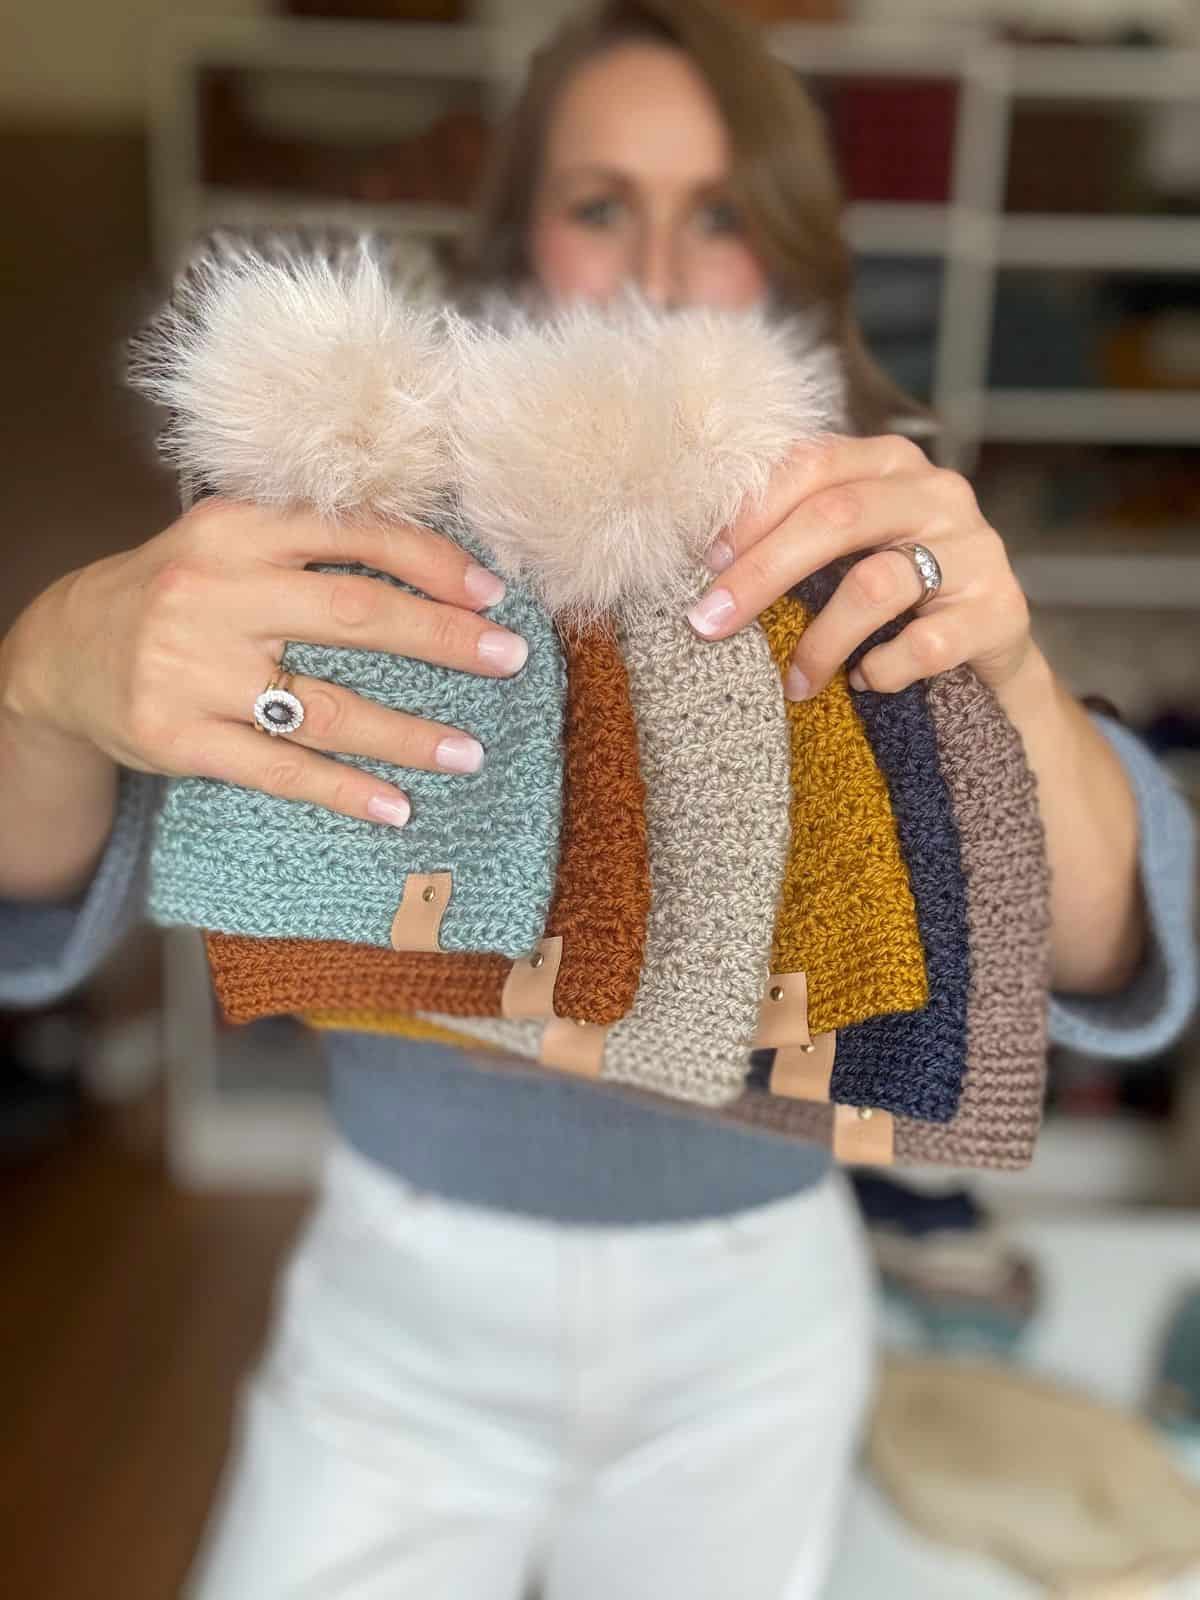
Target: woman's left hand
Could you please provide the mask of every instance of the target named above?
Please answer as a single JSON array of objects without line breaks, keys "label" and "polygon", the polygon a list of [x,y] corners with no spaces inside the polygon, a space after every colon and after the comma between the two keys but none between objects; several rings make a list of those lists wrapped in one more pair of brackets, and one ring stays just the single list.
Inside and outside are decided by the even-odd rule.
[{"label": "woman's left hand", "polygon": [[860,643],[922,598],[922,584],[909,554],[880,547],[916,541],[930,548],[942,569],[942,586],[895,638],[866,652],[850,676],[851,685],[889,694],[967,661],[995,691],[1009,684],[1033,650],[1028,605],[998,533],[985,521],[969,483],[960,474],[933,466],[915,443],[898,435],[866,438],[835,436],[799,446],[774,474],[762,501],[737,519],[714,546],[709,559],[720,580],[689,610],[689,620],[702,638],[723,638],[739,630],[797,583],[842,555],[874,550],[845,575],[825,607],[804,631],[784,683],[789,699],[805,699],[820,692]]}]

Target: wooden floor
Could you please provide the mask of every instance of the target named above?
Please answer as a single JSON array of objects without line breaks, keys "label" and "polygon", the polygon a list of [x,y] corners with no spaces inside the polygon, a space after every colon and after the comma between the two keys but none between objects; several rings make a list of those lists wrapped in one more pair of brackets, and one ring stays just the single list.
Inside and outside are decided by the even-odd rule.
[{"label": "wooden floor", "polygon": [[197,1541],[224,1454],[236,1387],[259,1347],[269,1309],[273,1281],[308,1203],[306,1196],[181,1194],[164,1177],[154,1101],[130,1110],[95,1112],[63,1146],[0,1175],[0,1281],[3,1285],[0,1502],[0,1595],[18,1600],[168,1600],[177,1593]]}]

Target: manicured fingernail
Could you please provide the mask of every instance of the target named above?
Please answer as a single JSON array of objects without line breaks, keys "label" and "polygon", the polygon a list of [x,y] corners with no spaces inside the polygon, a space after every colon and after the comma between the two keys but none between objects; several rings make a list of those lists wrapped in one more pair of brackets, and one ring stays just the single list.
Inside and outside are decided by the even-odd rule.
[{"label": "manicured fingernail", "polygon": [[784,680],[784,692],[787,699],[793,701],[801,701],[806,700],[811,696],[812,688],[809,678],[794,665],[788,668]]},{"label": "manicured fingernail", "polygon": [[455,734],[444,737],[437,745],[435,755],[437,766],[443,770],[458,773],[476,773],[483,764],[484,754],[482,745],[470,735]]},{"label": "manicured fingernail", "polygon": [[726,588],[718,588],[713,590],[694,605],[687,614],[689,622],[698,633],[706,637],[712,637],[735,610],[733,595]]},{"label": "manicured fingernail", "polygon": [[485,631],[480,637],[477,648],[479,658],[488,665],[497,668],[503,673],[515,673],[523,667],[528,655],[528,644],[524,639],[516,635],[496,629]]},{"label": "manicured fingernail", "polygon": [[464,588],[469,598],[474,602],[488,608],[498,603],[504,596],[506,589],[504,582],[494,574],[481,566],[473,565],[468,567],[464,577]]},{"label": "manicured fingernail", "polygon": [[408,798],[398,792],[393,798],[375,794],[369,799],[367,807],[368,814],[373,818],[397,827],[404,827],[411,817],[411,808]]},{"label": "manicured fingernail", "polygon": [[851,688],[858,692],[865,691],[868,687],[864,676],[859,668],[855,667],[848,674],[848,682]]},{"label": "manicured fingernail", "polygon": [[710,569],[715,573],[720,573],[730,566],[734,559],[734,552],[729,543],[723,540],[717,540],[712,546],[708,554],[707,562]]}]

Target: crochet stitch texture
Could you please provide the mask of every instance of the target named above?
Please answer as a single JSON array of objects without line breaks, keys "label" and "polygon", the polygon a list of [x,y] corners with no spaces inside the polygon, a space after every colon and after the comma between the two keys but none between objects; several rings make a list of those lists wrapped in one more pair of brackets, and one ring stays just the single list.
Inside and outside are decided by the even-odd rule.
[{"label": "crochet stitch texture", "polygon": [[965,895],[957,835],[921,684],[911,689],[891,696],[862,694],[860,710],[888,782],[913,887],[926,959],[930,999],[920,1011],[869,1019],[840,1031],[832,1085],[833,1099],[845,1104],[870,1106],[942,1122],[952,1117],[960,1095],[966,1055],[966,1007],[969,979]]},{"label": "crochet stitch texture", "polygon": [[[915,905],[886,784],[851,699],[844,670],[840,670],[817,697],[787,703],[791,748],[791,831],[788,858],[780,893],[771,969],[779,973],[806,972],[810,1030],[824,1033],[888,1013],[918,1010],[928,1002],[928,985]],[[768,608],[760,619],[781,677],[810,619],[803,603],[789,594]]]},{"label": "crochet stitch texture", "polygon": [[[950,1122],[939,1124],[900,1115],[894,1121],[894,1157],[900,1165],[934,1164],[1016,1170],[1029,1165],[1040,1126],[1044,1087],[1050,957],[1050,876],[1036,786],[1020,737],[995,698],[969,667],[964,666],[929,680],[928,701],[959,832],[972,944],[967,1063],[959,1107]],[[833,1135],[833,1104],[795,1100],[752,1086],[732,1104],[715,1109],[669,1101],[676,1111],[746,1125],[790,1139],[829,1145]],[[518,1054],[535,1053],[537,1025],[521,1024],[493,1044]],[[394,1017],[388,1030],[409,1037],[424,1037],[425,1022]],[[441,1030],[441,1042],[471,1048],[467,1033]],[[639,1092],[634,1097],[665,1104],[666,1097]],[[758,1077],[774,1052],[760,1052]],[[503,1071],[506,1057],[497,1054],[494,1067]]]},{"label": "crochet stitch texture", "polygon": [[[608,1033],[601,1075],[609,1081],[647,1088],[701,1104],[723,1104],[740,1094],[765,985],[778,891],[788,849],[788,727],[779,680],[764,634],[755,624],[720,642],[699,641],[682,615],[623,619],[618,634],[628,669],[646,790],[651,896],[644,968],[634,1008]],[[458,1019],[453,1026],[519,1054],[537,1057],[542,1025]]]},{"label": "crochet stitch texture", "polygon": [[422,1009],[426,996],[437,996],[438,1009],[450,1014],[477,1015],[498,1014],[502,988],[512,963],[502,956],[455,953],[404,952],[335,940],[265,939],[207,931],[204,938],[215,993],[226,1021],[240,1025],[266,1016],[302,1014],[314,1009],[340,1007],[357,1015],[391,1007],[401,1011]]},{"label": "crochet stitch texture", "polygon": [[985,684],[965,666],[930,680],[928,699],[959,835],[966,882],[972,977],[968,1003],[968,1059],[958,1111],[950,1123],[897,1125],[897,1155],[906,1160],[1021,1168],[1030,1160],[1041,1122],[1045,1082],[1051,954],[1050,871],[1036,785],[1019,733]]},{"label": "crochet stitch texture", "polygon": [[[887,783],[917,911],[929,985],[929,1002],[918,1012],[871,1019],[840,1031],[831,1087],[831,1098],[843,1104],[874,1107],[933,1121],[947,1122],[957,1108],[965,1065],[969,957],[965,891],[958,835],[927,703],[925,683],[919,682],[895,694],[858,693],[854,702]],[[799,597],[814,614],[825,605],[851,561],[831,564],[798,586]],[[879,630],[853,652],[847,665],[852,668],[870,648],[895,636],[907,620],[905,616]]]},{"label": "crochet stitch texture", "polygon": [[[1018,733],[991,691],[964,665],[929,681],[928,700],[959,832],[971,937],[971,979],[968,1003],[968,1057],[958,1109],[946,1124],[897,1116],[893,1127],[896,1162],[1017,1170],[1029,1165],[1040,1126],[1044,1093],[1050,965],[1050,875],[1036,783]],[[792,1138],[828,1144],[832,1135],[833,1105],[798,1101],[753,1088],[725,1113],[729,1118]]]},{"label": "crochet stitch texture", "polygon": [[[567,665],[564,804],[559,869],[546,932],[564,938],[555,992],[556,1013],[603,1025],[614,1021],[630,1010],[639,981],[649,900],[649,872],[637,737],[624,664],[610,631],[599,627],[565,632],[562,639]],[[322,1011],[327,1027],[338,1009],[354,1014],[356,1028],[369,1016],[380,1019],[377,1031],[388,1031],[388,1014],[435,1011],[454,1016],[499,1016],[510,960],[489,955],[435,954],[376,949],[339,941],[268,940],[209,932],[207,942],[215,990],[227,1019],[241,1023],[259,1016]]]},{"label": "crochet stitch texture", "polygon": [[[482,769],[471,777],[427,772],[355,755],[332,755],[405,789],[412,801],[412,819],[403,830],[333,812],[322,806],[203,778],[172,780],[155,832],[148,908],[152,921],[269,938],[334,939],[386,947],[408,874],[453,871],[454,884],[440,934],[442,949],[520,956],[534,947],[544,931],[557,868],[563,778],[562,729],[566,671],[557,635],[544,611],[512,584],[490,615],[528,640],[530,656],[515,680],[485,678],[382,652],[289,642],[283,660],[287,670],[333,681],[383,705],[440,721],[475,735],[487,751]],[[321,564],[316,570],[359,572],[406,590],[392,575],[355,564]],[[485,565],[488,557],[465,527],[443,525],[452,537]]]},{"label": "crochet stitch texture", "polygon": [[568,664],[565,791],[562,844],[557,884],[547,923],[547,934],[563,937],[562,958],[554,991],[555,1015],[601,1024],[615,1023],[629,1012],[637,994],[645,952],[651,891],[646,816],[646,794],[627,667],[612,631],[600,625],[585,629],[566,627],[562,638]]},{"label": "crochet stitch texture", "polygon": [[699,641],[683,615],[622,622],[619,636],[628,669],[646,787],[651,879],[651,906],[642,982],[630,1015],[614,1026],[605,1047],[604,1074],[617,1081],[668,1090],[699,1102],[728,1101],[740,1091],[767,975],[778,893],[789,842],[789,735],[780,682],[765,636],[756,623],[721,641]]}]

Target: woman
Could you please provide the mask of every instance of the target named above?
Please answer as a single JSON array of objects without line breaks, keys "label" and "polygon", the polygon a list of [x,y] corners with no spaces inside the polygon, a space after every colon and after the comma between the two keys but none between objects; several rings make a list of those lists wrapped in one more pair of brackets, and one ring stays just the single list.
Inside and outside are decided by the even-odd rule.
[{"label": "woman", "polygon": [[[285,1276],[269,1351],[246,1389],[234,1456],[191,1592],[205,1600],[319,1596],[517,1600],[535,1583],[547,1600],[814,1596],[822,1589],[869,1379],[869,1280],[853,1211],[824,1154],[628,1103],[575,1080],[488,1073],[446,1048],[336,1032],[328,1037],[337,1130],[321,1203]],[[812,107],[744,25],[696,0],[619,0],[564,32],[534,65],[454,273],[462,299],[498,283],[558,300],[607,297],[629,278],[661,305],[749,306],[768,296],[818,309],[846,353],[855,435],[796,452],[757,513],[739,520],[716,551],[714,585],[690,613],[702,638],[727,636],[807,573],[840,554],[919,538],[941,562],[943,589],[893,641],[864,656],[861,679],[883,693],[969,660],[1005,703],[1037,770],[1054,873],[1054,1036],[1112,1055],[1147,1054],[1183,1029],[1195,987],[1186,893],[1178,892],[1192,837],[1184,804],[1136,739],[1074,701],[1031,640],[1027,606],[1003,549],[961,477],[936,469],[895,428],[911,408],[865,357],[852,318],[836,188]],[[297,680],[307,721],[287,744],[258,737],[248,711],[287,639],[392,650],[492,676],[520,670],[524,643],[486,619],[498,583],[437,537],[416,528],[364,530],[351,553],[431,596],[302,570],[335,554],[333,534],[310,519],[210,501],[135,549],[67,575],[29,606],[0,650],[3,757],[0,999],[33,1003],[81,978],[136,912],[148,817],[164,774],[207,774],[403,827],[407,798],[321,751],[344,751],[466,773],[487,757],[468,735],[384,710],[329,684]],[[887,548],[859,563],[800,645],[786,683],[793,697],[817,693],[857,644],[922,593],[909,557]]]}]

